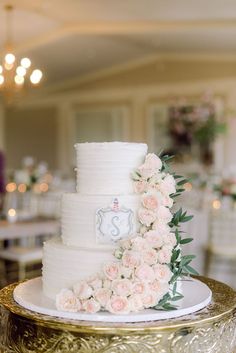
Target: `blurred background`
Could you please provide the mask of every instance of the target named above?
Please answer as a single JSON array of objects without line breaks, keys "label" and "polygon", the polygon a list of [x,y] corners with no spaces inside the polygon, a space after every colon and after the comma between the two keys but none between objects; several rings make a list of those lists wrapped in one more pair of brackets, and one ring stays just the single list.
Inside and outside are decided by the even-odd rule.
[{"label": "blurred background", "polygon": [[52,235],[59,234],[60,197],[63,192],[75,190],[75,154],[73,148],[74,142],[107,141],[123,141],[146,142],[151,152],[167,152],[176,156],[172,163],[173,169],[191,179],[184,185],[185,191],[179,202],[194,218],[184,229],[195,241],[185,246],[186,252],[197,254],[194,264],[199,273],[219,279],[236,287],[236,78],[236,2],[232,0],[177,0],[92,0],[13,0],[0,2],[0,228],[0,287],[14,280],[31,276],[40,271],[43,241]]}]

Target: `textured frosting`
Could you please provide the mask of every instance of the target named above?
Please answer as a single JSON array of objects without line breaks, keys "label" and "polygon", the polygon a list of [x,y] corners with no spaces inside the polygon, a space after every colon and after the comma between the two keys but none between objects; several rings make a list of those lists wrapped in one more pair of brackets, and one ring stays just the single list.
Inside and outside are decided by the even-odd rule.
[{"label": "textured frosting", "polygon": [[56,294],[58,294],[62,288],[71,288],[73,284],[80,280],[84,279],[101,271],[104,263],[114,260],[111,250],[92,250],[66,246],[62,244],[60,239],[52,239],[44,243],[43,266],[43,290],[45,295],[53,299],[55,299]]},{"label": "textured frosting", "polygon": [[81,143],[75,145],[77,157],[77,191],[82,194],[109,194],[113,195],[118,194],[128,194],[133,193],[133,187],[131,178],[131,174],[138,166],[142,164],[147,152],[147,145],[140,143],[108,142],[103,143]]},{"label": "textured frosting", "polygon": [[[106,245],[99,242],[96,236],[96,210],[109,207],[112,203],[116,195],[82,195],[74,193],[68,193],[63,195],[62,200],[62,215],[61,219],[62,237],[63,244],[97,249],[111,247],[109,244]],[[132,235],[138,230],[137,211],[140,205],[140,196],[135,194],[133,195],[125,195],[117,196],[120,206],[131,210],[133,214],[133,223]]]}]

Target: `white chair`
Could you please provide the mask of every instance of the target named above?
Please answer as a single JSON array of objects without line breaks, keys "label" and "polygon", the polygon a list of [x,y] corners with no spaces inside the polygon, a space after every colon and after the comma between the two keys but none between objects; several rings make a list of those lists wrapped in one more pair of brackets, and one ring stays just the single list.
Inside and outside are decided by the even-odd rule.
[{"label": "white chair", "polygon": [[[236,274],[236,211],[230,210],[224,210],[220,209],[209,212],[209,235],[208,242],[205,248],[205,274],[207,277],[212,269],[213,262],[216,268],[216,264],[221,266],[220,270],[225,272],[225,276],[229,274],[229,272]],[[236,276],[235,278],[235,285],[236,283]]]},{"label": "white chair", "polygon": [[34,271],[28,272],[26,271],[27,267],[33,265],[37,264],[41,264],[42,260],[42,247],[34,247],[30,248],[30,247],[15,246],[11,246],[3,250],[2,248],[0,251],[0,258],[4,263],[3,267],[5,271],[5,282],[6,280],[7,275],[6,274],[6,270],[5,261],[9,261],[17,263],[18,267],[17,276],[17,280],[21,280],[25,279],[27,273],[28,276],[32,277],[32,275],[36,272]]}]

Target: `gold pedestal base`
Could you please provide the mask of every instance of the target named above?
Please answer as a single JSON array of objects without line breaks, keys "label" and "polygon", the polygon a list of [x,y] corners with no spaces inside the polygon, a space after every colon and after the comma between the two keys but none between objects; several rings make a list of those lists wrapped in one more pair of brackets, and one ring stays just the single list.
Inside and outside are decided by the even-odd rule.
[{"label": "gold pedestal base", "polygon": [[144,323],[124,324],[84,322],[61,319],[35,313],[25,309],[14,302],[12,295],[15,285],[11,285],[0,291],[0,353],[122,353],[222,353],[235,353],[236,339],[236,294],[231,288],[224,284],[207,278],[199,278],[210,287],[213,293],[212,303],[206,308],[194,314],[175,319]]}]

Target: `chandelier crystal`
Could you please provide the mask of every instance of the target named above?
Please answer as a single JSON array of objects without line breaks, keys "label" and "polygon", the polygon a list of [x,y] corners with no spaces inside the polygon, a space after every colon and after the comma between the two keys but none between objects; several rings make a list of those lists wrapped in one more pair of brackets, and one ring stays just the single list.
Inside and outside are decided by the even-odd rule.
[{"label": "chandelier crystal", "polygon": [[28,57],[18,58],[14,53],[12,42],[12,28],[11,24],[13,7],[10,5],[5,6],[6,16],[6,41],[5,45],[3,58],[0,58],[0,91],[8,101],[11,99],[12,95],[28,87],[37,86],[40,82],[42,78],[43,74],[41,70],[33,68],[31,61]]}]

